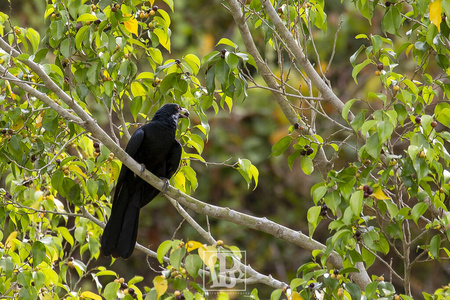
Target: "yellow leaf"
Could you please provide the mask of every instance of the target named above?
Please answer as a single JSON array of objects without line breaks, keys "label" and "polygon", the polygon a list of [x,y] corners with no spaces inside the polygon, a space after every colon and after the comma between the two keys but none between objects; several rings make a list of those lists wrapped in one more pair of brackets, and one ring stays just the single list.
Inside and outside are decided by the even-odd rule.
[{"label": "yellow leaf", "polygon": [[37,117],[35,122],[36,126],[37,129],[42,127],[42,122],[43,116],[45,112],[43,111],[42,113],[37,116],[39,117]]},{"label": "yellow leaf", "polygon": [[75,165],[69,165],[68,169],[77,173],[85,178],[87,178],[87,175],[83,172],[79,166]]},{"label": "yellow leaf", "polygon": [[131,33],[136,34],[134,35],[138,36],[138,24],[137,20],[133,17],[126,21],[124,22],[125,28]]},{"label": "yellow leaf", "polygon": [[379,200],[389,200],[390,198],[385,194],[381,188],[382,187],[376,187],[372,195],[370,196],[372,196]]},{"label": "yellow leaf", "polygon": [[151,8],[152,7],[155,1],[156,0],[151,0],[149,1],[150,3]]},{"label": "yellow leaf", "polygon": [[14,239],[16,239],[18,231],[13,231],[8,237],[6,240],[4,247],[6,248],[10,248],[11,251],[14,251],[15,245],[13,242]]},{"label": "yellow leaf", "polygon": [[407,57],[409,57],[409,53],[414,46],[414,44],[410,44],[412,45],[409,45],[406,49],[405,53]]},{"label": "yellow leaf", "polygon": [[184,191],[186,190],[185,183],[186,182],[185,177],[181,172],[179,172],[175,175],[174,179],[176,186]]},{"label": "yellow leaf", "polygon": [[436,26],[439,32],[440,32],[440,24],[442,20],[441,16],[442,12],[442,8],[441,4],[442,0],[435,0],[435,1],[429,4],[429,11],[430,9],[429,17],[430,21]]},{"label": "yellow leaf", "polygon": [[294,300],[303,300],[304,298],[300,296],[298,292],[294,291],[292,294],[291,299]]},{"label": "yellow leaf", "polygon": [[147,95],[146,94],[146,91],[142,85],[139,82],[135,81],[131,83],[131,91],[134,97],[143,96]]},{"label": "yellow leaf", "polygon": [[200,257],[205,264],[205,265],[209,267],[212,277],[214,277],[215,271],[214,267],[217,260],[217,248],[214,246],[203,246],[198,248],[198,253]]},{"label": "yellow leaf", "polygon": [[166,278],[162,275],[154,278],[153,282],[155,289],[157,293],[157,299],[158,299],[167,291],[168,285]]},{"label": "yellow leaf", "polygon": [[86,292],[82,292],[80,296],[82,297],[80,298],[88,298],[96,300],[102,300],[102,297],[94,293],[89,291],[84,291]]},{"label": "yellow leaf", "polygon": [[13,130],[16,131],[22,128],[24,124],[24,122],[21,116],[16,122],[15,121],[12,127]]},{"label": "yellow leaf", "polygon": [[200,242],[194,241],[190,241],[185,244],[185,245],[187,249],[188,252],[190,252],[201,247],[203,247],[203,246]]}]

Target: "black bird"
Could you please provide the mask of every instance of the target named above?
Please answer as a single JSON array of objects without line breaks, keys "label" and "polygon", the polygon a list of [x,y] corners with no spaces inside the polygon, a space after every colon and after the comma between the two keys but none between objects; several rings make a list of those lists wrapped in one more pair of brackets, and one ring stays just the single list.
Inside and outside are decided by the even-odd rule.
[{"label": "black bird", "polygon": [[[161,192],[146,182],[126,167],[122,165],[115,190],[111,215],[104,230],[101,242],[101,248],[104,255],[117,257],[128,258],[132,253],[136,243],[140,209],[147,204]],[[179,117],[187,118],[189,113],[176,104],[166,104],[157,111],[150,122],[137,129],[130,139],[125,151],[145,168],[157,176],[167,180],[171,178],[179,166],[182,150],[180,143],[175,138],[176,130]]]}]

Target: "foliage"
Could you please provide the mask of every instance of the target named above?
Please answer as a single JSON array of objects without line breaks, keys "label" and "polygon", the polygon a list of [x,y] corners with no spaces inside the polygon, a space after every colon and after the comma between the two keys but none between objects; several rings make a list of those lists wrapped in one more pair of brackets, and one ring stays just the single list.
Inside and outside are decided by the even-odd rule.
[{"label": "foliage", "polygon": [[[357,299],[363,295],[367,298],[412,299],[411,274],[418,263],[450,259],[449,170],[450,114],[448,73],[449,65],[450,6],[446,0],[400,2],[352,0],[358,12],[372,24],[381,15],[381,34],[362,32],[355,36],[360,48],[349,58],[355,83],[372,67],[380,88],[345,102],[336,96],[326,76],[332,65],[333,55],[326,64],[315,44],[316,36],[330,31],[325,1],[315,0],[302,2],[254,0],[240,6],[237,1],[229,0],[227,5],[239,28],[247,53],[236,39],[221,38],[213,51],[201,58],[194,53],[184,53],[178,58],[170,57],[174,1],[116,1],[54,0],[45,8],[44,19],[48,24],[44,37],[35,29],[13,25],[6,13],[0,13],[0,80],[2,113],[0,117],[0,169],[5,182],[0,192],[0,247],[0,294],[6,297],[30,298],[159,299],[201,299],[208,296],[207,288],[200,281],[211,283],[223,276],[218,256],[223,254],[230,265],[247,274],[245,279],[270,286],[273,291],[270,298],[311,299],[315,297]],[[110,213],[111,193],[122,163],[131,164],[118,146],[120,138],[127,142],[132,130],[148,120],[154,111],[165,102],[175,102],[195,113],[191,120],[182,120],[176,135],[183,145],[182,164],[170,183],[180,192],[171,191],[168,195],[194,211],[211,216],[222,216],[218,208],[189,197],[199,186],[194,160],[208,165],[204,151],[212,130],[210,120],[221,114],[234,112],[235,107],[244,106],[250,88],[269,89],[291,126],[272,147],[272,157],[288,153],[286,163],[291,170],[297,161],[306,176],[321,172],[322,179],[310,189],[313,203],[307,212],[309,237],[297,236],[298,240],[288,240],[286,227],[261,220],[255,225],[254,220],[230,210],[227,218],[236,224],[268,232],[310,251],[312,260],[300,266],[290,283],[284,283],[251,269],[242,258],[239,248],[216,241],[181,208],[180,213],[205,239],[208,245],[192,240],[165,240],[155,252],[144,249],[148,255],[156,257],[162,269],[152,282],[138,275],[127,281],[111,266],[95,265],[101,258],[99,246],[103,223]],[[249,188],[257,189],[261,171],[247,158],[239,158],[232,164],[220,163],[238,171]],[[270,66],[252,44],[259,36],[277,58],[278,66]],[[330,235],[323,244],[312,240],[317,229],[325,223]],[[422,293],[426,299],[443,299],[449,294],[447,285],[432,294]],[[368,268],[376,262],[384,263],[387,273],[369,276]],[[388,261],[394,254],[402,260],[402,268],[394,268]],[[96,286],[93,290],[84,289],[80,282],[91,277]],[[344,167],[337,167],[337,160],[348,153],[353,156]],[[107,124],[104,131],[91,120]],[[228,299],[227,293],[219,292],[217,298]],[[249,296],[259,299],[256,287]]]}]

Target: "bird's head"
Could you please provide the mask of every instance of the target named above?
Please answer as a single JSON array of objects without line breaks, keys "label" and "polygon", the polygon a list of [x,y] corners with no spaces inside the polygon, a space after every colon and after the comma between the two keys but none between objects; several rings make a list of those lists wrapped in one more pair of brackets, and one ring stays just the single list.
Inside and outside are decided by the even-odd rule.
[{"label": "bird's head", "polygon": [[178,104],[172,103],[168,104],[166,104],[159,109],[155,114],[153,118],[153,120],[169,121],[169,120],[174,122],[176,127],[179,118],[187,118],[189,117],[189,113],[187,109],[180,107]]}]

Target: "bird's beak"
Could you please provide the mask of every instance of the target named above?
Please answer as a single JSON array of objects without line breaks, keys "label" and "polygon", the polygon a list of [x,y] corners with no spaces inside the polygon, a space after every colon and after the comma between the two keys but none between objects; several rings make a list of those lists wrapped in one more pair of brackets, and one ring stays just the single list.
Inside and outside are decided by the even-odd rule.
[{"label": "bird's beak", "polygon": [[182,118],[188,118],[189,116],[190,115],[188,110],[184,108],[182,108],[179,113],[179,117]]}]

